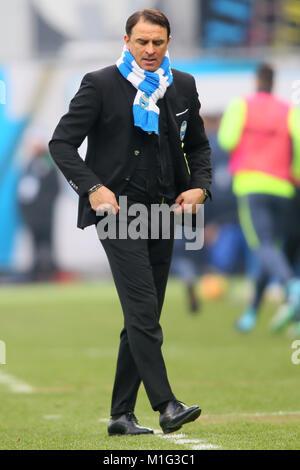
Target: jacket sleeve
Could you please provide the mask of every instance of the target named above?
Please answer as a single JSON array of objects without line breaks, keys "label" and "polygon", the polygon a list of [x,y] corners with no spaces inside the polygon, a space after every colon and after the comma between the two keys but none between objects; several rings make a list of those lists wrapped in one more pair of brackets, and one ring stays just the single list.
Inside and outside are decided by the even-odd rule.
[{"label": "jacket sleeve", "polygon": [[209,190],[212,180],[211,149],[205,132],[203,120],[200,115],[200,104],[194,78],[192,76],[192,88],[190,112],[191,112],[186,134],[184,150],[186,154],[191,174],[190,188],[204,188]]},{"label": "jacket sleeve", "polygon": [[101,99],[91,79],[90,74],[86,74],[82,80],[79,90],[71,101],[68,112],[62,117],[55,130],[52,138],[49,144],[49,149],[53,159],[72,187],[80,196],[86,194],[89,189],[96,184],[101,183],[99,178],[86,164],[79,154],[78,149],[94,124],[100,113],[101,109]]}]

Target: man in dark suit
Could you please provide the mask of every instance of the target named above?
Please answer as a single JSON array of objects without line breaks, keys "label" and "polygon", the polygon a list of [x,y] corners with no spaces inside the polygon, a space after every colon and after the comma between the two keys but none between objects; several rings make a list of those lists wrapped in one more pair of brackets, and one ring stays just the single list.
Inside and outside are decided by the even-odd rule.
[{"label": "man in dark suit", "polygon": [[[157,10],[147,9],[134,13],[127,21],[123,55],[115,65],[85,75],[79,90],[71,102],[69,111],[60,121],[49,145],[53,158],[79,196],[78,227],[83,228],[93,224],[97,225],[98,235],[107,254],[124,314],[124,327],[121,333],[120,346],[112,398],[111,417],[108,427],[109,434],[146,434],[154,432],[139,425],[133,412],[139,387],[142,380],[153,409],[160,412],[160,425],[165,433],[176,431],[184,424],[195,420],[202,412],[198,406],[188,407],[176,399],[170,387],[161,349],[163,337],[159,322],[172,254],[174,232],[172,224],[169,239],[159,235],[158,239],[102,237],[100,233],[101,218],[97,215],[100,208],[111,208],[117,225],[128,224],[132,217],[125,217],[119,204],[120,196],[127,196],[129,208],[134,202],[143,203],[148,210],[151,227],[150,207],[154,204],[177,204],[177,211],[183,211],[189,206],[194,214],[207,197],[211,180],[210,148],[199,112],[200,107],[194,79],[191,75],[170,69],[167,50],[170,39],[170,25],[164,14]],[[85,162],[80,158],[77,149],[87,135],[88,147]]]}]

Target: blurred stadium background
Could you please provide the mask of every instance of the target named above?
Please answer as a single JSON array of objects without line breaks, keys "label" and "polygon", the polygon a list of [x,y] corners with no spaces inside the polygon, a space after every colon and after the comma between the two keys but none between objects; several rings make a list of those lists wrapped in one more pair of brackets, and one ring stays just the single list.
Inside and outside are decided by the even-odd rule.
[{"label": "blurred stadium background", "polygon": [[[20,191],[27,197],[36,193],[35,183],[30,178],[20,190],[20,182],[36,146],[45,146],[86,72],[114,63],[119,56],[123,42],[125,20],[134,10],[155,6],[165,12],[171,23],[173,40],[170,47],[172,66],[191,73],[195,76],[213,152],[215,190],[214,203],[207,207],[205,218],[210,222],[207,239],[215,237],[215,223],[221,224],[226,210],[231,221],[236,215],[235,199],[232,194],[226,156],[218,147],[216,135],[221,115],[232,97],[253,92],[255,69],[260,62],[268,61],[276,70],[275,93],[291,102],[296,91],[293,87],[300,78],[300,0],[294,0],[104,0],[12,0],[1,3],[0,26],[0,239],[0,337],[7,345],[7,365],[1,367],[1,449],[66,448],[145,449],[212,448],[249,449],[299,448],[299,367],[291,363],[291,345],[286,337],[268,335],[268,323],[274,312],[274,304],[266,303],[260,324],[252,335],[240,335],[232,326],[249,296],[249,285],[241,282],[242,276],[231,281],[230,295],[223,299],[229,285],[223,277],[217,285],[212,277],[205,277],[199,289],[203,303],[200,316],[185,315],[186,303],[178,280],[170,282],[162,324],[166,332],[165,357],[179,397],[188,402],[203,403],[204,417],[185,431],[191,444],[155,438],[111,441],[105,436],[119,332],[121,325],[121,312],[110,277],[108,263],[92,227],[82,232],[76,228],[77,196],[59,173],[53,216],[54,240],[54,257],[61,275],[57,280],[77,279],[92,281],[61,286],[46,284],[20,286],[33,261],[34,247],[20,209]],[[150,409],[146,394],[141,392],[138,404],[138,415],[143,424],[158,427],[157,418]],[[201,275],[209,273],[210,266],[201,252],[198,259]],[[244,261],[236,270],[240,275],[252,273],[251,260]],[[52,216],[50,210],[43,219],[46,224]]]},{"label": "blurred stadium background", "polygon": [[[238,94],[250,93],[254,87],[253,72],[259,61],[267,60],[276,67],[277,76],[275,93],[291,101],[293,81],[300,78],[299,48],[300,44],[300,6],[298,0],[210,0],[206,1],[194,0],[179,1],[175,0],[116,0],[109,2],[102,0],[64,0],[64,2],[40,0],[12,0],[1,5],[0,28],[0,74],[2,98],[0,108],[0,213],[1,221],[0,244],[0,271],[25,271],[30,264],[32,257],[32,244],[21,218],[17,198],[18,181],[28,157],[30,140],[37,139],[48,141],[60,117],[66,110],[70,99],[77,89],[83,75],[87,72],[115,62],[119,56],[123,40],[125,20],[134,10],[145,7],[159,7],[169,16],[172,27],[173,42],[170,48],[173,67],[195,74],[204,116],[220,116],[231,98]],[[87,275],[106,275],[108,268],[92,228],[87,229],[85,235],[74,229],[76,222],[77,195],[60,178],[60,191],[55,205],[54,222],[54,249],[57,262],[61,269],[77,271]]]}]

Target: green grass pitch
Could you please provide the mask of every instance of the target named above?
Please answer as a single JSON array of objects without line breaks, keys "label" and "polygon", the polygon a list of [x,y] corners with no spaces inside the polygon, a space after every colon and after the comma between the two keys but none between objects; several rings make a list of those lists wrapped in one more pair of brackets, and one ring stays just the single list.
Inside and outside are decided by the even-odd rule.
[{"label": "green grass pitch", "polygon": [[[190,449],[197,444],[206,448],[214,447],[222,449],[300,449],[300,365],[291,364],[292,342],[285,334],[272,335],[267,327],[277,305],[265,303],[258,326],[252,334],[240,335],[233,327],[233,323],[242,310],[244,303],[228,295],[225,299],[204,303],[200,314],[192,316],[186,310],[183,286],[178,281],[170,280],[161,321],[164,333],[163,349],[171,384],[176,397],[189,405],[197,404],[204,410],[198,420],[185,426],[174,436],[167,439],[160,434],[138,437],[109,437],[106,430],[120,331],[123,323],[121,310],[114,287],[111,281],[62,285],[0,287],[0,339],[6,343],[7,365],[0,365],[0,398],[1,402],[0,449],[83,449],[121,450],[141,449],[166,450]],[[135,412],[141,424],[159,430],[158,415],[151,408],[144,389],[141,387]],[[24,382],[33,388],[32,393],[14,393],[11,383],[5,383],[3,375]]]}]

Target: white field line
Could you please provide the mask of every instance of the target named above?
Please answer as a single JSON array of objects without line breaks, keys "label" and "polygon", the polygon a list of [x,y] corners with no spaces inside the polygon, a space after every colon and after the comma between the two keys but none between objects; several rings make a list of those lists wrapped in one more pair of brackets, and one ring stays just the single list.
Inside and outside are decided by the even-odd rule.
[{"label": "white field line", "polygon": [[[189,439],[184,433],[172,434],[163,434],[162,430],[154,429],[154,434],[157,438],[164,439],[168,440],[174,444],[189,447],[190,450],[200,450],[221,449],[221,447],[208,442],[204,439]],[[203,415],[202,418],[206,418],[239,417],[258,417],[279,416],[300,415],[300,410],[292,411],[286,411],[280,410],[275,412],[265,412],[243,413],[233,413],[210,415]],[[98,422],[108,423],[109,419],[105,418],[100,418]]]},{"label": "white field line", "polygon": [[164,439],[166,439],[174,444],[179,445],[183,445],[188,447],[192,450],[199,450],[216,449],[220,449],[220,447],[212,444],[208,442],[203,439],[189,439],[186,435],[182,433],[178,434],[169,434],[165,435],[161,433],[163,432],[159,430],[154,430],[154,435],[159,438]]},{"label": "white field line", "polygon": [[15,393],[34,393],[34,389],[32,386],[25,382],[12,375],[7,373],[0,370],[0,385],[3,384],[7,386],[10,390],[11,391]]},{"label": "white field line", "polygon": [[176,439],[176,443],[182,445],[184,445],[189,444],[187,445],[194,444],[199,444],[200,441],[197,439],[190,439],[186,438],[188,439]]},{"label": "white field line", "polygon": [[213,445],[209,443],[203,443],[201,444],[193,445],[191,448],[191,450],[204,450],[217,449],[221,449],[221,447],[219,446]]},{"label": "white field line", "polygon": [[[190,449],[195,450],[217,449],[221,447],[219,447],[205,441],[206,440],[193,439],[189,439],[186,435],[182,433],[178,434],[163,434],[162,430],[154,429],[154,436],[163,439],[167,440],[177,445],[181,445],[188,446]],[[108,423],[109,419],[105,418],[101,418],[97,421],[104,423]]]}]

